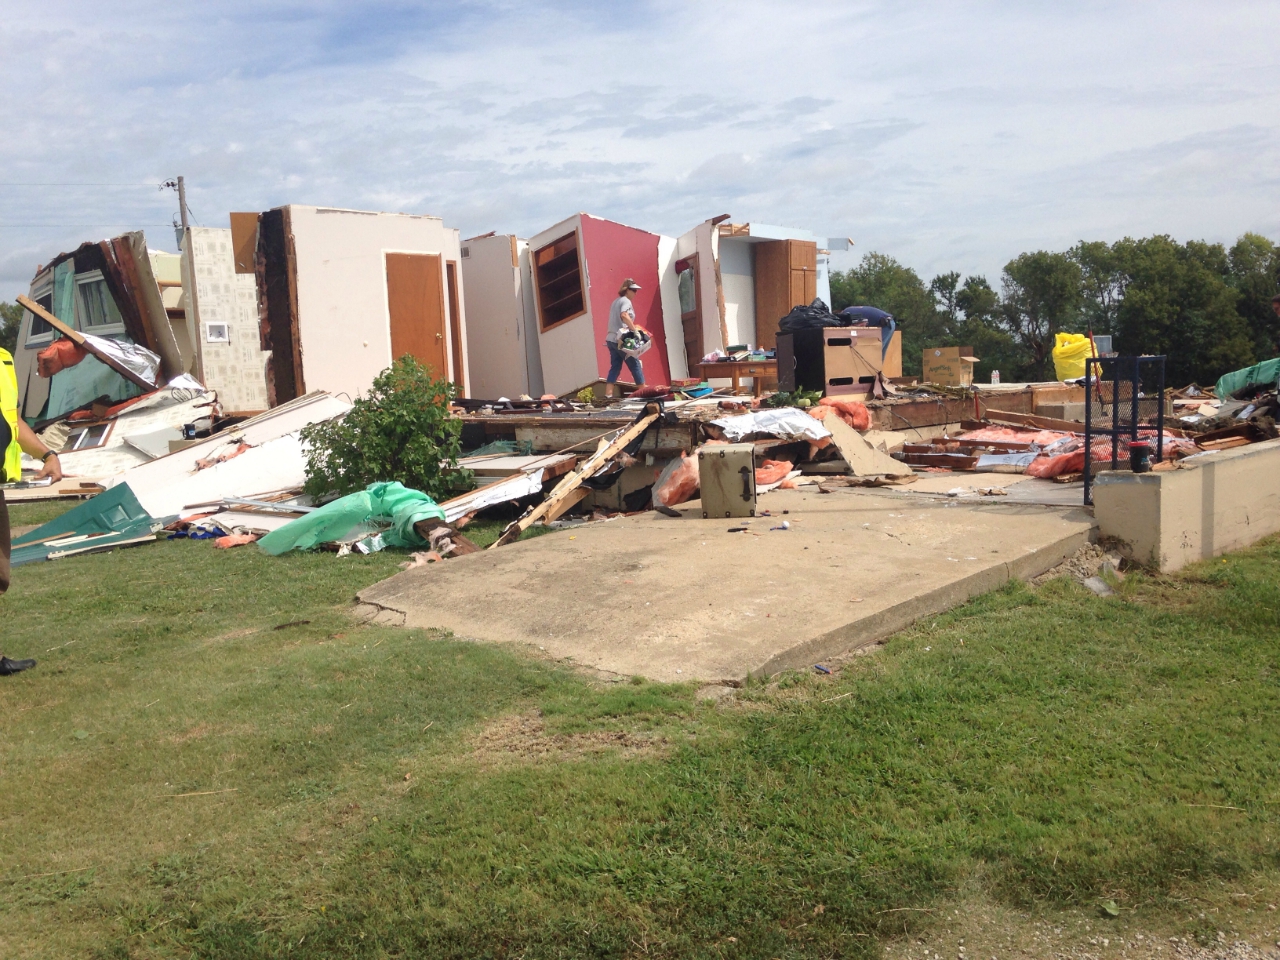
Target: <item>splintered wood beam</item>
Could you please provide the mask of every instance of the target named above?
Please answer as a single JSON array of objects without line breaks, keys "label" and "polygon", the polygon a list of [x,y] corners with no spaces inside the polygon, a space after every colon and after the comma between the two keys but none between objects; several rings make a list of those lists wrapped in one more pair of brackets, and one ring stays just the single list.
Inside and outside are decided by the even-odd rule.
[{"label": "splintered wood beam", "polygon": [[611,441],[604,443],[574,471],[566,475],[547,498],[523,517],[507,526],[500,537],[491,545],[490,549],[514,541],[535,522],[558,510],[557,516],[568,508],[561,505],[580,487],[584,480],[590,477],[634,440],[645,432],[660,416],[655,405],[648,405],[642,418],[617,433]]},{"label": "splintered wood beam", "polygon": [[126,379],[148,392],[156,390],[158,384],[149,382],[109,355],[95,347],[84,335],[67,325],[37,303],[22,294],[15,298],[19,304],[47,323],[61,334],[71,340]]}]

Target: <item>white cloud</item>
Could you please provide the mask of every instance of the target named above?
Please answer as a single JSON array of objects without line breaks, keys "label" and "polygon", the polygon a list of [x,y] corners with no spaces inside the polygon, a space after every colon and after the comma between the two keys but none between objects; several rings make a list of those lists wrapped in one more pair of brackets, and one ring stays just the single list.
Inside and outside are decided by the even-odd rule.
[{"label": "white cloud", "polygon": [[[671,234],[714,214],[801,226],[895,256],[926,274],[948,269],[994,274],[1021,250],[1158,232],[1227,242],[1248,228],[1280,238],[1280,169],[1279,9],[1262,3],[1069,4],[687,3],[541,5],[509,2],[407,4],[279,3],[160,4],[146,0],[100,5],[10,1],[0,28],[1,118],[8,136],[0,183],[128,183],[111,187],[0,187],[0,297],[22,291],[36,264],[84,239],[135,225],[168,223],[177,203],[150,184],[183,172],[193,211],[202,224],[226,224],[228,212],[298,202],[436,213],[468,234],[513,230],[529,235],[580,209]],[[152,227],[158,245],[172,248],[172,233]],[[94,224],[35,229],[24,224]]]}]

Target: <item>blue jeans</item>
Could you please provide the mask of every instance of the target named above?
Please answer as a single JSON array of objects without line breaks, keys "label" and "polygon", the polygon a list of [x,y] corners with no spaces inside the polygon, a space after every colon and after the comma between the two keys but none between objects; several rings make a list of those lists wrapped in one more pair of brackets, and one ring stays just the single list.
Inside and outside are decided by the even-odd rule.
[{"label": "blue jeans", "polygon": [[616,383],[622,367],[624,360],[634,379],[635,385],[643,385],[645,381],[642,365],[639,357],[629,356],[622,352],[614,341],[606,340],[605,344],[608,349],[610,357],[610,368],[606,379],[608,383]]}]

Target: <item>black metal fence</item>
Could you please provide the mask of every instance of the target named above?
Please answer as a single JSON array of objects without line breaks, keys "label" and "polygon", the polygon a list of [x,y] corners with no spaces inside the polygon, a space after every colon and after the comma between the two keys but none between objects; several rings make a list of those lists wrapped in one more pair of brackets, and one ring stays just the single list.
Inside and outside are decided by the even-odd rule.
[{"label": "black metal fence", "polygon": [[1105,464],[1115,470],[1123,459],[1128,459],[1130,443],[1145,439],[1152,442],[1155,462],[1163,459],[1165,356],[1115,356],[1087,358],[1086,365],[1084,504],[1091,504],[1094,464]]}]

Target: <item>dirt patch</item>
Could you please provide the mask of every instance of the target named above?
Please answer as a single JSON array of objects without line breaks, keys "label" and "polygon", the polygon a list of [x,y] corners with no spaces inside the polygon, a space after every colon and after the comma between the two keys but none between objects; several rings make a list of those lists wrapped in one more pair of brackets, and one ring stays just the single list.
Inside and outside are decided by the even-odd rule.
[{"label": "dirt patch", "polygon": [[548,733],[544,719],[538,713],[502,717],[491,722],[473,738],[471,758],[483,767],[563,761],[598,755],[609,752],[629,759],[663,754],[670,748],[670,739],[656,734],[619,730],[599,730],[565,734]]},{"label": "dirt patch", "polygon": [[176,743],[185,743],[193,740],[202,739],[208,735],[213,729],[208,723],[200,723],[181,733],[173,735],[168,738],[169,742]]},{"label": "dirt patch", "polygon": [[1108,551],[1096,544],[1088,543],[1081,547],[1074,555],[1048,571],[1034,578],[1029,582],[1034,586],[1039,586],[1053,579],[1064,576],[1068,576],[1079,581],[1095,576],[1104,563],[1110,561],[1116,569],[1120,569],[1121,559],[1119,555]]}]

